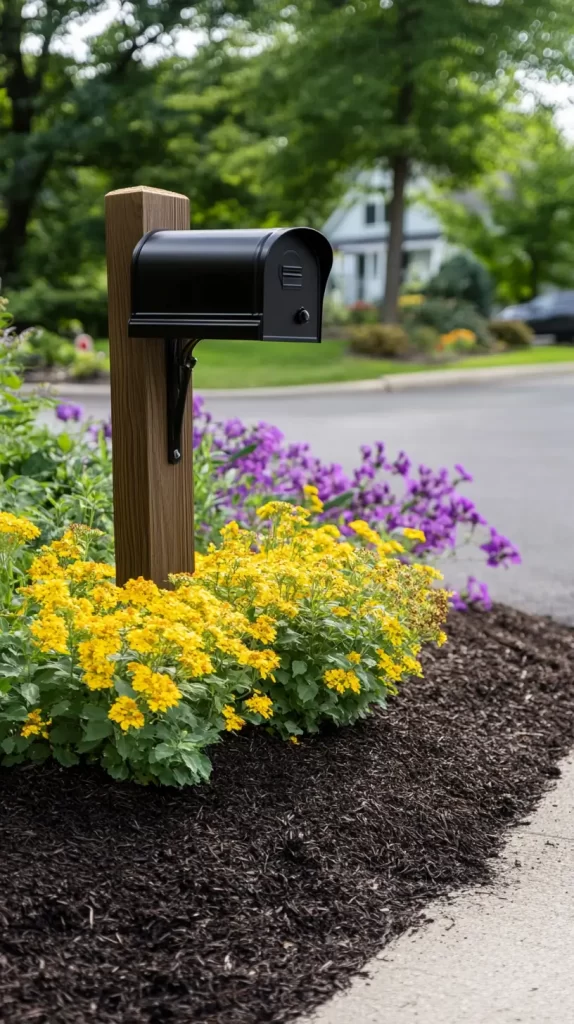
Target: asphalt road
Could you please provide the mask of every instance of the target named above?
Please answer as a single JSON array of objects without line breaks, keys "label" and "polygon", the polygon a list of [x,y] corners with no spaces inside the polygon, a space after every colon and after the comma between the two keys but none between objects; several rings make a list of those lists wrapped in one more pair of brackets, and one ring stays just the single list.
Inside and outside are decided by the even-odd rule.
[{"label": "asphalt road", "polygon": [[[311,441],[314,452],[324,459],[339,462],[348,470],[357,464],[359,445],[381,439],[391,454],[403,448],[411,458],[435,467],[461,462],[474,475],[474,482],[465,486],[465,491],[476,503],[481,513],[501,532],[513,540],[523,554],[523,566],[488,571],[481,559],[461,559],[444,566],[448,582],[455,586],[468,571],[488,581],[493,597],[529,611],[543,613],[574,623],[574,376],[556,376],[474,385],[438,387],[395,393],[378,392],[264,397],[258,395],[207,399],[210,410],[218,417],[237,416],[249,421],[265,420],[279,426],[290,441]],[[92,398],[84,402],[86,413],[97,418],[109,415],[109,400]]]}]

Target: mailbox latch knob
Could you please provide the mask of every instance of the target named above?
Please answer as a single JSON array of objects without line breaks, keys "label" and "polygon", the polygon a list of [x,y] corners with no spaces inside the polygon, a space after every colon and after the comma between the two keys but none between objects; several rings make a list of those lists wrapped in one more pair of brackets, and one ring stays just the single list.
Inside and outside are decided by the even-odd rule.
[{"label": "mailbox latch knob", "polygon": [[304,307],[300,307],[296,312],[294,318],[296,323],[303,324],[307,323],[310,319],[310,314],[308,310]]}]

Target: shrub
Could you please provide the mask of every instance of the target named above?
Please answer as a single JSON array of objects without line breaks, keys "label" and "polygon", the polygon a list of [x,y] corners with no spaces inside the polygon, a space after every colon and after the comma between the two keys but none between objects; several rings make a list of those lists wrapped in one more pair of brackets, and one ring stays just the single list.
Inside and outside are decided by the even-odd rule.
[{"label": "shrub", "polygon": [[348,307],[350,323],[359,325],[364,324],[376,324],[380,319],[380,312],[376,304],[370,303],[363,300],[359,300]]},{"label": "shrub", "polygon": [[471,330],[476,336],[477,344],[485,349],[491,346],[493,340],[488,328],[488,322],[470,304],[456,300],[436,297],[427,299],[423,304],[413,308],[409,308],[402,311],[402,321],[406,330],[410,332],[415,327],[422,325],[432,327],[441,335],[457,329]]},{"label": "shrub", "polygon": [[323,307],[323,324],[326,326],[343,326],[350,322],[351,314],[349,308],[339,301],[335,300],[333,296],[329,294],[325,296]]},{"label": "shrub", "polygon": [[374,323],[354,327],[350,333],[350,347],[353,352],[375,358],[398,358],[405,357],[409,350],[409,338],[404,328],[398,325]]},{"label": "shrub", "polygon": [[530,327],[524,322],[517,320],[494,320],[489,322],[489,329],[492,335],[500,342],[510,349],[518,349],[532,346],[534,336]]},{"label": "shrub", "polygon": [[411,348],[415,353],[419,353],[425,356],[431,356],[440,350],[440,336],[438,331],[433,327],[422,324],[417,324],[409,332],[409,339]]},{"label": "shrub", "polygon": [[70,368],[70,375],[77,379],[88,379],[109,373],[109,357],[105,352],[99,351],[88,351],[74,350],[74,358]]},{"label": "shrub", "polygon": [[75,354],[74,346],[59,335],[38,326],[27,331],[25,341],[26,360],[29,366],[42,368],[46,367],[50,368],[54,366],[66,366],[73,362]]},{"label": "shrub", "polygon": [[[53,757],[65,766],[77,763],[82,754],[99,763],[115,778],[182,786],[209,778],[211,764],[203,751],[225,731],[237,731],[247,723],[266,726],[288,740],[318,729],[323,722],[346,725],[366,715],[373,705],[383,705],[402,679],[422,673],[417,657],[423,642],[446,640],[441,628],[447,612],[448,593],[432,586],[439,573],[427,566],[403,564],[396,556],[404,550],[399,541],[383,537],[361,520],[353,524],[357,544],[348,543],[334,526],[311,527],[309,509],[273,501],[259,508],[260,529],[247,532],[231,521],[222,531],[222,546],[198,558],[195,576],[174,576],[174,591],[163,591],[141,578],[116,588],[113,567],[89,559],[90,530],[78,527],[40,551],[29,568],[30,583],[11,595],[12,565],[19,547],[39,533],[31,522],[0,512],[0,545],[3,552],[4,618],[12,628],[4,637],[0,725],[0,740],[5,765]],[[406,544],[421,539],[417,531],[406,531]]]},{"label": "shrub", "polygon": [[468,254],[459,253],[446,260],[441,266],[438,272],[428,283],[426,287],[426,293],[430,296],[457,300],[469,304],[484,317],[488,317],[492,303],[493,289],[492,278],[484,266]]}]

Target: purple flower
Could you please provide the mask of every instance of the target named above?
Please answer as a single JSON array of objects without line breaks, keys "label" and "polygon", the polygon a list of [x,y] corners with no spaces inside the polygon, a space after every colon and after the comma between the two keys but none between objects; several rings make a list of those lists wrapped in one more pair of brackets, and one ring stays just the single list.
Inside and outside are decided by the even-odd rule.
[{"label": "purple flower", "polygon": [[61,403],[56,408],[56,415],[58,419],[64,422],[72,421],[79,422],[83,415],[83,410],[81,405]]}]

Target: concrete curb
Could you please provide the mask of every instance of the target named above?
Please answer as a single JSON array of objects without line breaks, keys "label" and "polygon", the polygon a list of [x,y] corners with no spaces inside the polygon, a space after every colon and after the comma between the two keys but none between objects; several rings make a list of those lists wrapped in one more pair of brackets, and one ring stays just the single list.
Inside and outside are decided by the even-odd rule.
[{"label": "concrete curb", "polygon": [[[323,395],[353,392],[389,392],[418,389],[502,382],[513,379],[574,373],[574,361],[561,363],[529,364],[513,366],[452,370],[437,370],[391,374],[371,379],[333,383],[253,388],[223,389],[200,389],[201,393],[213,398],[284,397]],[[109,395],[109,382],[86,384],[70,382],[45,386],[53,395],[79,400]],[[31,393],[44,386],[40,383],[23,385],[22,393]]]}]

